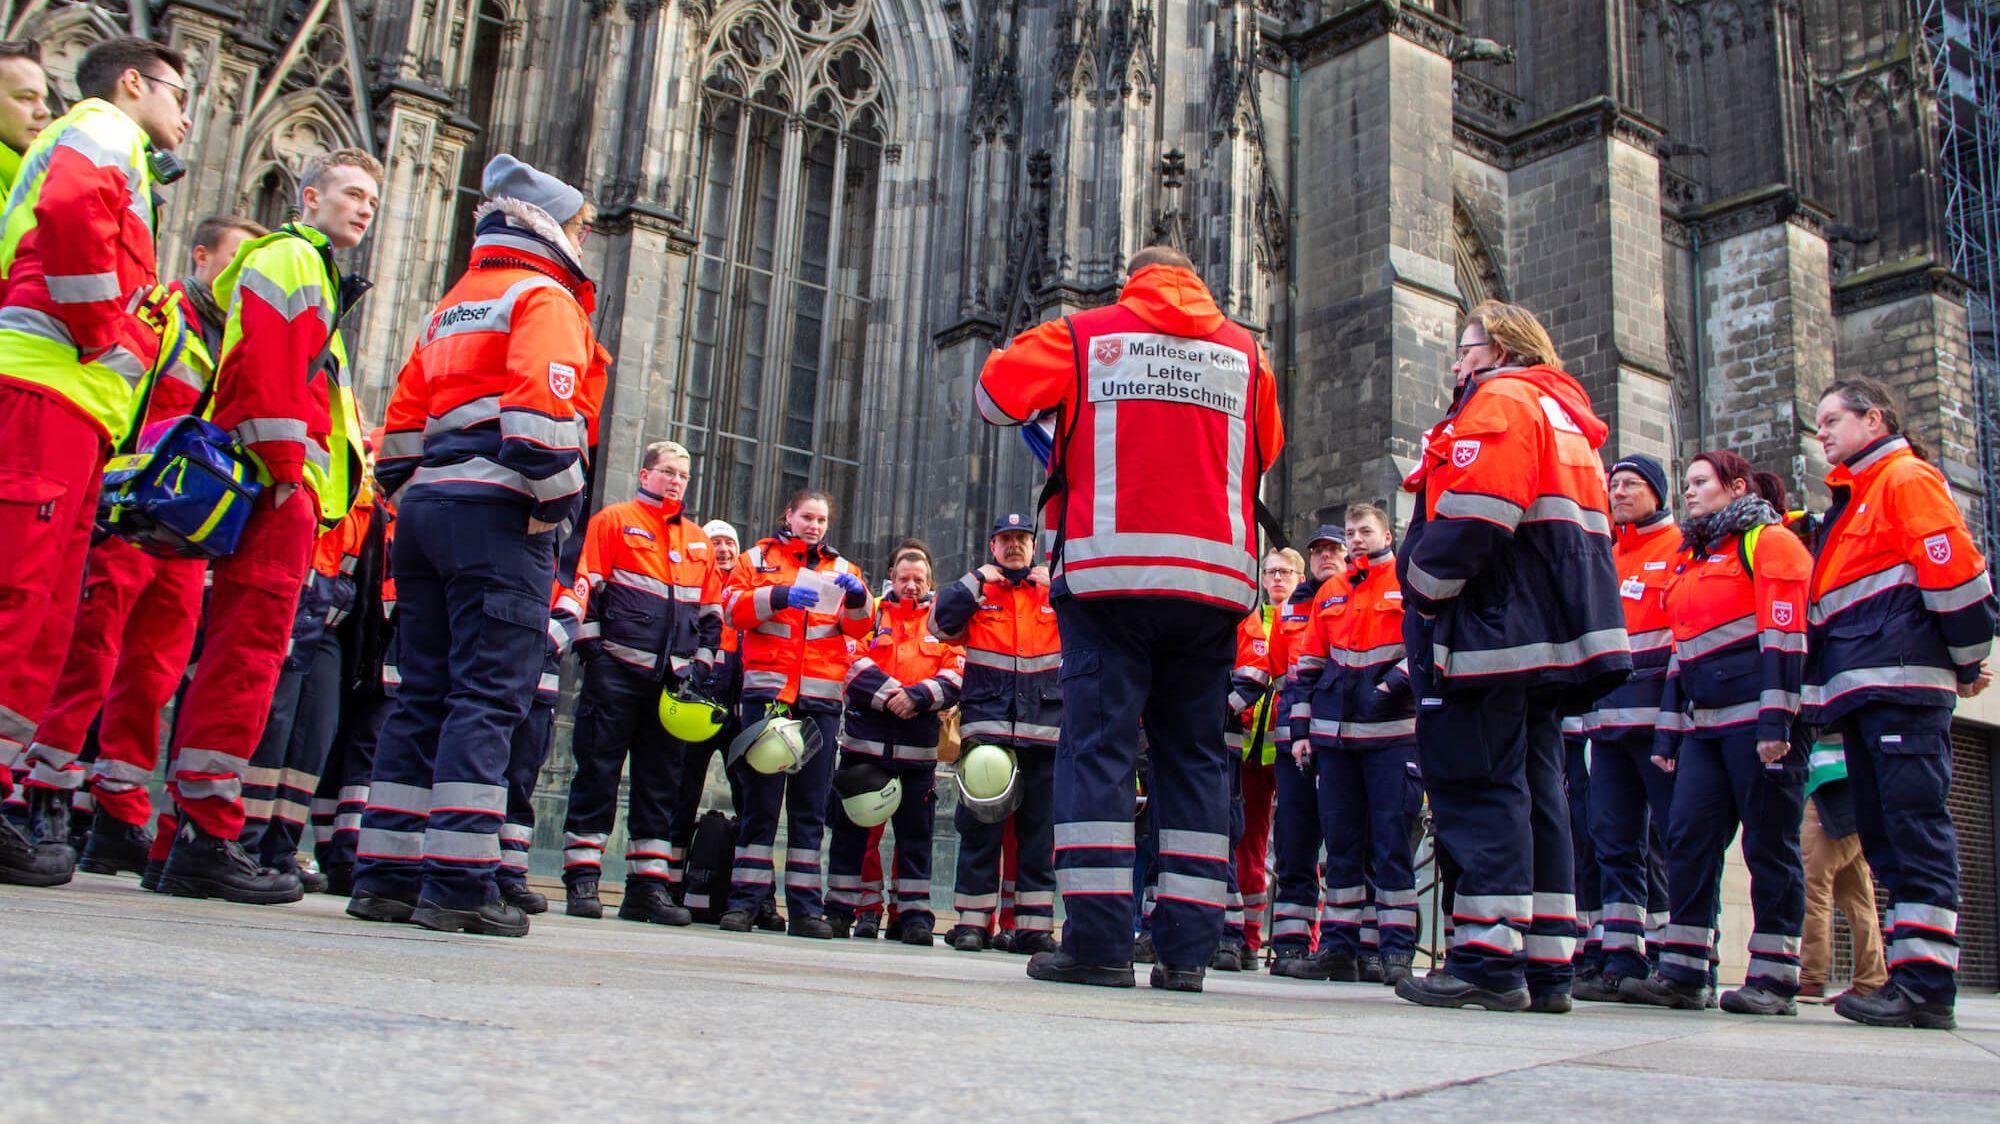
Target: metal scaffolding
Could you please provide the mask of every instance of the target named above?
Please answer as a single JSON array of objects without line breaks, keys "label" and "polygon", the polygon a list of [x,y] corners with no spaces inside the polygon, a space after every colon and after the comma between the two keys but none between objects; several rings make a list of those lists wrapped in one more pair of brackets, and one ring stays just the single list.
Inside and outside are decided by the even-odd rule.
[{"label": "metal scaffolding", "polygon": [[1985,547],[1988,558],[2000,561],[2000,456],[2000,347],[1996,347],[1996,313],[2000,313],[2000,202],[2000,3],[1995,0],[1912,0],[1937,108],[1938,169],[1944,239],[1951,269],[1968,283],[1969,360],[1978,398],[1981,475],[1985,490]]}]

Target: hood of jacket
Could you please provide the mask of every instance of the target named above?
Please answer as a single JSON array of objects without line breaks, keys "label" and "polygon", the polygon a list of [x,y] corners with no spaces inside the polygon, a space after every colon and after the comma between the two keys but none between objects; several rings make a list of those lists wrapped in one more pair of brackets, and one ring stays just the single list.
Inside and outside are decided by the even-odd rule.
[{"label": "hood of jacket", "polygon": [[1608,436],[1608,425],[1595,415],[1588,393],[1571,375],[1554,367],[1536,365],[1522,368],[1507,368],[1487,374],[1486,379],[1508,378],[1531,383],[1543,394],[1555,399],[1569,415],[1594,449],[1601,448]]},{"label": "hood of jacket", "polygon": [[1191,271],[1170,265],[1154,264],[1142,268],[1131,276],[1121,292],[1119,302],[1154,327],[1165,333],[1185,337],[1203,337],[1212,333],[1223,323],[1224,317],[1204,283]]}]

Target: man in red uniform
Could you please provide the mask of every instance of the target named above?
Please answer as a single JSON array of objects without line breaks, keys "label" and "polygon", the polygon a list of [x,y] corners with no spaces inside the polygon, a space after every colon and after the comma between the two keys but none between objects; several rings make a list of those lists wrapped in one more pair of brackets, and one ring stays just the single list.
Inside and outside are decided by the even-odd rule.
[{"label": "man in red uniform", "polygon": [[[0,505],[0,665],[0,797],[13,790],[12,762],[20,746],[29,745],[60,673],[73,628],[104,461],[131,425],[134,395],[162,351],[149,147],[172,150],[187,132],[185,63],[178,51],[144,40],[115,38],[90,49],[78,67],[77,82],[85,101],[40,133],[26,154],[0,232]],[[41,886],[67,882],[75,861],[64,832],[35,841],[0,820],[0,880]],[[52,750],[27,762],[50,780],[75,757]]]},{"label": "man in red uniform", "polygon": [[184,815],[160,883],[168,893],[260,904],[297,901],[303,892],[294,874],[262,865],[238,841],[244,825],[243,782],[264,727],[320,524],[345,518],[362,470],[362,432],[347,383],[351,368],[339,327],[368,285],[341,277],[332,255],[360,244],[376,211],[383,168],[364,151],[346,149],[312,160],[301,177],[301,220],[247,245],[214,286],[219,300],[227,299],[229,314],[217,371],[211,419],[234,436],[257,466],[264,485],[234,553],[215,562],[200,663],[181,704],[187,718],[177,723],[171,790]]},{"label": "man in red uniform", "polygon": [[1028,974],[1041,980],[1131,987],[1135,767],[1143,715],[1152,769],[1149,802],[1161,843],[1153,932],[1156,986],[1195,992],[1222,936],[1228,862],[1230,756],[1222,738],[1235,626],[1257,601],[1257,485],[1283,445],[1274,376],[1254,337],[1222,315],[1185,254],[1157,245],[1135,254],[1119,302],[1034,327],[989,359],[978,381],[977,404],[988,423],[1019,426],[1057,409],[1059,423],[1050,467],[1054,494],[1043,515],[1056,536],[1052,593],[1063,643],[1064,720],[1055,778],[1057,870],[1068,918],[1062,949],[1032,957]]},{"label": "man in red uniform", "polygon": [[[35,734],[35,743],[54,751],[43,756],[78,755],[93,720],[98,720],[98,757],[86,770],[80,762],[56,772],[50,793],[64,796],[87,783],[96,801],[89,839],[79,863],[85,871],[102,874],[144,870],[152,840],[148,825],[154,811],[146,788],[158,764],[160,712],[181,682],[200,619],[206,561],[156,556],[114,536],[91,547],[83,596],[60,679]],[[173,284],[188,334],[181,355],[151,387],[144,420],[147,425],[191,413],[211,377],[225,321],[210,288],[245,240],[266,233],[261,225],[227,216],[205,219],[195,230],[191,276]],[[169,835],[177,822],[169,811],[160,825]]]}]

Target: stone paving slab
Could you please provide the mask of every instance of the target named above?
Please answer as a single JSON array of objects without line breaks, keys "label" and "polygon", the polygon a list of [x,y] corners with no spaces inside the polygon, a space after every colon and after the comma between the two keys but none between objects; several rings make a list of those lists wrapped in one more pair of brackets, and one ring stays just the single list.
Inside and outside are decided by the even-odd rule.
[{"label": "stone paving slab", "polygon": [[1307,983],[1255,975],[1213,975],[1203,996],[1041,985],[1022,976],[1024,958],[865,942],[824,942],[543,916],[524,941],[446,935],[348,920],[333,897],[272,909],[165,898],[140,892],[133,879],[85,876],[55,891],[0,887],[0,1044],[0,1121],[426,1119],[510,1121],[730,1118],[837,1120],[857,1117],[1207,1121],[1315,1119],[1330,1115],[1511,1120],[1626,1111],[1774,1121],[1859,1112],[1953,1120],[2000,1119],[2000,999],[1965,998],[1955,1034],[1857,1028],[1816,1006],[1787,1021],[1585,1004],[1569,1017],[1430,1011],[1400,1002],[1380,986]]}]

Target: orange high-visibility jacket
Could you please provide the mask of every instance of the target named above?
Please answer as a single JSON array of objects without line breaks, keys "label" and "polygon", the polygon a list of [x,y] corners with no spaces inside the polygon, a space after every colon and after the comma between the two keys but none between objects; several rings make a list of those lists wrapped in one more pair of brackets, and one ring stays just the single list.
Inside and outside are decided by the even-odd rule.
[{"label": "orange high-visibility jacket", "polygon": [[1673,649],[1673,635],[1664,593],[1677,563],[1681,539],[1670,513],[1662,510],[1643,524],[1620,526],[1614,530],[1613,562],[1619,582],[1618,591],[1633,655],[1633,677],[1604,696],[1581,719],[1580,731],[1601,740],[1629,736],[1651,737],[1658,722],[1660,697]]},{"label": "orange high-visibility jacket", "polygon": [[825,544],[808,544],[785,530],[762,540],[739,556],[724,595],[726,623],[740,632],[743,702],[796,702],[806,709],[831,712],[841,705],[842,687],[850,662],[848,640],[866,637],[873,619],[872,604],[823,613],[787,608],[787,598],[802,569],[826,575],[845,573],[861,578],[861,570]]}]

